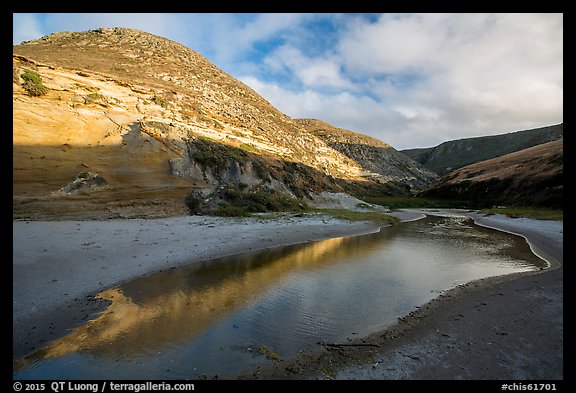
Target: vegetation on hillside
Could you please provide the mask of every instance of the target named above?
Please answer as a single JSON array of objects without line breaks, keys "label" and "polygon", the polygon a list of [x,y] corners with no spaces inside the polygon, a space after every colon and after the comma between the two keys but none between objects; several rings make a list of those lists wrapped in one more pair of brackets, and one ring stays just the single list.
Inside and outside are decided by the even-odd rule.
[{"label": "vegetation on hillside", "polygon": [[541,207],[563,209],[563,145],[561,140],[543,144],[495,158],[470,165],[448,174],[419,193],[419,195],[430,198],[448,200],[455,199],[468,201],[471,206],[482,208],[489,208],[495,206],[512,206]]},{"label": "vegetation on hillside", "polygon": [[[187,140],[187,148],[190,159],[201,167],[204,172],[209,171],[220,183],[216,190],[206,195],[201,195],[195,190],[186,197],[186,203],[191,214],[212,214],[228,216],[239,216],[259,212],[298,211],[306,208],[306,200],[324,191],[345,192],[362,199],[409,192],[406,185],[392,182],[382,184],[378,183],[345,180],[333,178],[315,169],[297,162],[283,160],[224,144],[206,137],[200,137]],[[241,182],[242,175],[252,174],[250,185]]]},{"label": "vegetation on hillside", "polygon": [[23,88],[27,91],[28,95],[33,96],[41,96],[47,94],[47,88],[43,84],[42,79],[38,73],[34,71],[28,70],[21,75],[21,77],[24,81],[22,84]]}]

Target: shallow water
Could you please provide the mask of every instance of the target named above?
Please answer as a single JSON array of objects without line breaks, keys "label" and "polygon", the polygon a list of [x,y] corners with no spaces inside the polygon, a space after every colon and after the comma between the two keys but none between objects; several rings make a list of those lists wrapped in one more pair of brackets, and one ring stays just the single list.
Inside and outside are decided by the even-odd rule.
[{"label": "shallow water", "polygon": [[96,319],[74,330],[68,335],[26,358],[14,362],[14,379],[181,379],[223,377],[308,350],[317,348],[319,342],[343,342],[381,330],[445,290],[479,278],[542,268],[547,264],[534,255],[523,238],[474,225],[471,220],[459,217],[431,217],[384,228],[377,234],[332,239],[227,258],[158,273],[103,292],[100,296],[113,302],[109,308]]}]

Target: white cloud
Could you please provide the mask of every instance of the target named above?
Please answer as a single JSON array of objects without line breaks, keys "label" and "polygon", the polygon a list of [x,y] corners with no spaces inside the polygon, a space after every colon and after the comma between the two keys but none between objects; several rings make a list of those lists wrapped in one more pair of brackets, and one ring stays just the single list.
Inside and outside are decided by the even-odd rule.
[{"label": "white cloud", "polygon": [[275,13],[270,14],[259,14],[252,20],[240,27],[229,31],[229,37],[232,42],[240,43],[241,48],[259,41],[268,39],[286,30],[290,30],[306,19],[310,18],[310,15],[304,14],[297,14],[293,13],[289,14]]},{"label": "white cloud", "polygon": [[367,23],[357,24],[341,38],[338,49],[348,69],[355,73],[388,74],[399,72],[405,72],[415,68],[422,72],[422,67],[430,67],[434,62],[435,56],[432,55],[438,50],[438,32],[429,26],[422,23],[422,18],[411,18],[396,19],[384,16],[376,23]]},{"label": "white cloud", "polygon": [[192,49],[198,50],[202,47],[211,54],[212,60],[224,64],[232,64],[250,53],[256,44],[279,37],[286,33],[289,34],[298,27],[301,22],[311,18],[312,14],[289,14],[274,13],[266,14],[186,14],[185,18],[191,24],[196,26],[189,30],[200,33],[204,42],[187,41]]},{"label": "white cloud", "polygon": [[38,37],[42,36],[41,27],[36,18],[33,14],[13,14],[13,44],[18,44],[24,41],[38,38]]},{"label": "white cloud", "polygon": [[347,80],[341,73],[340,66],[335,59],[327,57],[322,57],[310,58],[304,55],[299,49],[289,45],[283,45],[265,58],[264,63],[267,66],[273,71],[287,71],[293,73],[302,84],[307,87],[325,87],[354,89],[354,85]]},{"label": "white cloud", "polygon": [[[563,109],[563,16],[559,14],[427,14],[423,15],[382,16],[376,23],[356,23],[343,33],[338,49],[344,67],[350,74],[358,77],[371,76],[376,82],[371,84],[372,91],[384,105],[391,105],[402,113],[408,122],[388,125],[400,129],[429,134],[426,139],[413,139],[412,145],[441,143],[444,137],[458,138],[488,134],[546,125],[562,121]],[[407,83],[396,85],[383,79],[406,78]],[[418,77],[411,81],[413,75]]]}]

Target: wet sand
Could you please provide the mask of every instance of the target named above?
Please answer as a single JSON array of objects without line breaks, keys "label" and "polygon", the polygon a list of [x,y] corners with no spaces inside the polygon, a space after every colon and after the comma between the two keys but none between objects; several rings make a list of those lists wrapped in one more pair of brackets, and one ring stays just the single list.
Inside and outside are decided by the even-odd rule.
[{"label": "wet sand", "polygon": [[466,284],[446,292],[439,297],[398,320],[396,325],[368,337],[322,346],[315,352],[302,354],[299,358],[278,363],[272,367],[253,370],[237,377],[251,379],[317,379],[426,380],[560,380],[564,379],[563,346],[563,222],[543,221],[521,218],[514,219],[499,215],[486,217],[475,213],[467,213],[480,225],[488,226],[524,236],[537,254],[550,262],[551,268],[540,271],[489,278]]}]

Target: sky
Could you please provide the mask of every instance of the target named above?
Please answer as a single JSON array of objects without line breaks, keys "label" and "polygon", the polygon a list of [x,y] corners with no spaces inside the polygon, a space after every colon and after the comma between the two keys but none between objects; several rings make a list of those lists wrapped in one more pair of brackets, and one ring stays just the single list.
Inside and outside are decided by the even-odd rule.
[{"label": "sky", "polygon": [[563,14],[482,14],[476,13],[454,14],[296,14],[165,13],[125,14],[29,14],[13,14],[13,44],[61,31],[84,31],[101,27],[130,27],[168,38],[195,50],[224,71],[251,87],[278,109],[293,118],[316,118],[335,126],[372,136],[399,149],[435,146],[447,140],[497,134],[563,123]]}]

